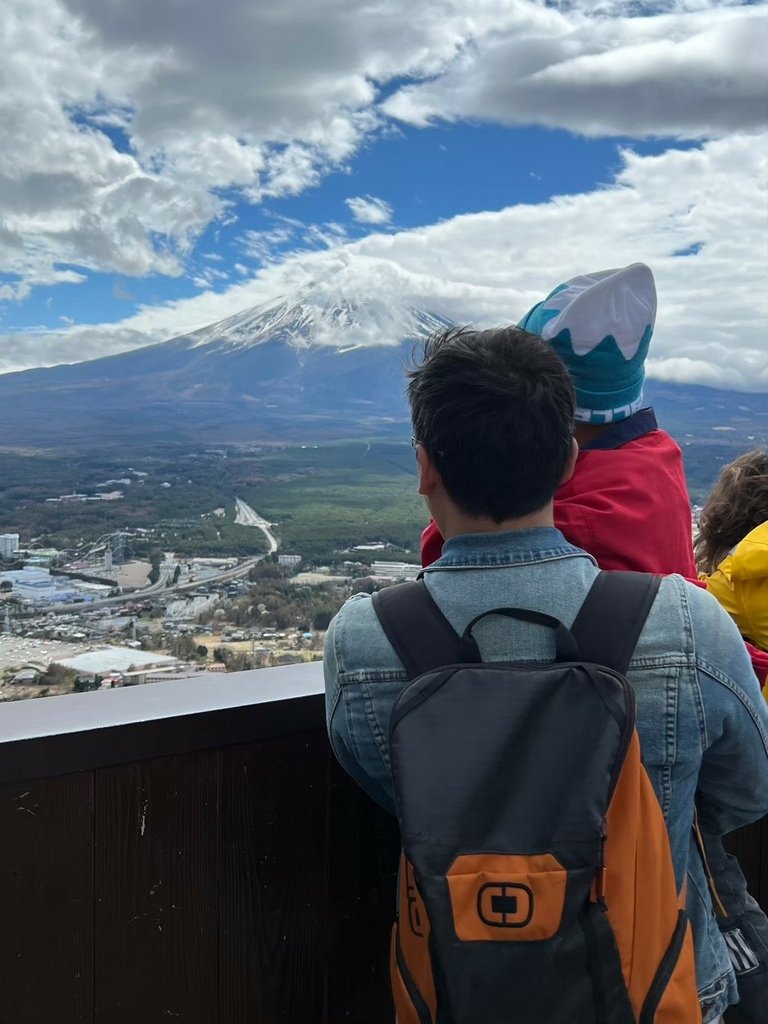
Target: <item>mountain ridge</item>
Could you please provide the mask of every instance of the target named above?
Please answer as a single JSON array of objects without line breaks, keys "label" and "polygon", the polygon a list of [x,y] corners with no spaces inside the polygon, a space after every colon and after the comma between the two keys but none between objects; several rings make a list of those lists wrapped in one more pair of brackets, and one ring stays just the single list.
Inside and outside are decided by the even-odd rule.
[{"label": "mountain ridge", "polygon": [[[225,320],[164,342],[84,362],[26,370],[0,376],[0,444],[86,443],[155,438],[195,443],[207,440],[287,440],[400,434],[409,430],[402,371],[414,348],[434,331],[451,325],[447,318],[405,303],[395,304],[378,299],[348,302],[324,288],[241,311]],[[678,437],[731,435],[734,442],[764,441],[768,423],[768,396],[648,380],[647,392],[665,426]]]}]

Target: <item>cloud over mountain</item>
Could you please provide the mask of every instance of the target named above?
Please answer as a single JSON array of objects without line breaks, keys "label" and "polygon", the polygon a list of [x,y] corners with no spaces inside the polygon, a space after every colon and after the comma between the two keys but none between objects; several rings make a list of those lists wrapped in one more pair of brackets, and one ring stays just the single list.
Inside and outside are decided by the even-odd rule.
[{"label": "cloud over mountain", "polygon": [[768,174],[768,135],[745,134],[647,157],[625,150],[617,177],[605,188],[535,204],[513,205],[502,210],[456,217],[424,228],[375,234],[316,253],[298,252],[219,294],[209,291],[191,299],[148,307],[117,324],[73,325],[58,332],[6,335],[0,347],[0,370],[75,360],[121,351],[198,329],[239,311],[318,282],[348,299],[405,301],[460,321],[471,320],[487,325],[514,321],[556,284],[577,273],[644,261],[654,269],[659,296],[659,315],[649,363],[650,373],[661,378],[756,390],[768,390],[768,275],[766,178]]},{"label": "cloud over mountain", "polygon": [[345,168],[364,142],[395,118],[419,125],[434,119],[478,118],[559,126],[590,134],[710,136],[765,124],[764,4],[725,7],[710,0],[682,0],[639,11],[634,1],[555,5],[524,0],[401,0],[361,6],[356,0],[229,0],[182,4],[153,0],[6,0],[1,21],[0,115],[3,125],[0,177],[0,300],[24,299],[35,285],[80,281],[95,271],[134,276],[184,274],[188,257],[205,228],[228,215],[230,204],[301,193],[332,170]]}]

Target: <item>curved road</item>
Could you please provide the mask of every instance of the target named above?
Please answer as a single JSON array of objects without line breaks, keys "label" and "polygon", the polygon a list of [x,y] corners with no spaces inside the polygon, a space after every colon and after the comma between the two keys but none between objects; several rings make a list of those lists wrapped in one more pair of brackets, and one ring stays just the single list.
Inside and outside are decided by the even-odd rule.
[{"label": "curved road", "polygon": [[277,540],[272,533],[270,528],[272,524],[269,523],[262,517],[251,507],[240,498],[236,498],[236,512],[235,523],[240,525],[259,528],[264,534],[268,543],[268,554],[272,554],[277,550],[278,544]]},{"label": "curved road", "polygon": [[[117,604],[125,604],[143,600],[161,592],[163,596],[196,589],[201,585],[201,581],[189,582],[167,586],[167,582],[170,576],[170,568],[164,563],[161,567],[161,577],[158,582],[142,590],[87,602],[80,602],[64,605],[51,605],[41,609],[25,610],[14,614],[15,618],[35,617],[51,612],[61,613],[90,610]],[[267,554],[272,554],[277,550],[278,542],[271,530],[271,524],[258,515],[248,504],[236,497],[236,515],[235,522],[240,525],[255,527],[262,530],[268,542],[268,552],[245,560],[232,569],[225,570],[205,580],[205,585],[216,582],[225,582],[243,575],[265,558]],[[164,575],[162,569],[169,569]]]}]

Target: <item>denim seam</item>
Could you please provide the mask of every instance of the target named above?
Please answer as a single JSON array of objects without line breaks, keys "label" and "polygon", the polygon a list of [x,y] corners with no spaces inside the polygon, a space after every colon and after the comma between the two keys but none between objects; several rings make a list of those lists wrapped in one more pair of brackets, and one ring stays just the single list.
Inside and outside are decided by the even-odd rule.
[{"label": "denim seam", "polygon": [[665,750],[665,759],[661,771],[662,793],[662,809],[665,821],[668,821],[672,803],[672,766],[675,762],[675,736],[677,729],[677,674],[668,673],[664,681],[665,701],[664,728]]},{"label": "denim seam", "polygon": [[[339,670],[338,677],[339,684],[343,686],[359,682],[375,682],[379,680],[390,682],[404,681],[408,678],[401,669],[348,669],[344,671]],[[629,673],[650,669],[691,669],[696,668],[684,659],[659,654],[658,656],[639,658],[631,663]],[[507,660],[509,664],[522,666],[536,663],[536,658],[511,659],[501,658],[497,660]],[[483,664],[492,665],[496,664],[496,659]]]},{"label": "denim seam", "polygon": [[591,555],[578,549],[555,548],[523,553],[510,560],[511,556],[500,557],[483,555],[469,561],[463,561],[459,560],[440,565],[435,563],[423,569],[423,573],[475,569],[488,569],[507,568],[541,562],[547,562],[571,558],[588,558],[594,565],[598,565]]},{"label": "denim seam", "polygon": [[344,673],[344,669],[342,655],[343,645],[341,642],[341,634],[345,631],[346,621],[346,616],[339,613],[334,624],[333,639],[333,649],[336,662],[337,680],[341,686],[341,679]]},{"label": "denim seam", "polygon": [[359,762],[361,761],[360,750],[353,725],[353,717],[351,713],[351,709],[348,702],[349,698],[348,694],[344,691],[344,699],[345,705],[344,709],[347,723],[347,730],[352,748],[352,752],[356,760]]},{"label": "denim seam", "polygon": [[339,686],[347,686],[370,682],[406,682],[407,678],[402,670],[395,669],[378,671],[372,670],[351,670],[344,672],[339,672],[338,677]]},{"label": "denim seam", "polygon": [[696,635],[692,621],[690,604],[688,598],[688,587],[679,576],[673,579],[680,598],[680,603],[683,611],[686,645],[688,650],[692,652],[693,659],[692,688],[694,701],[702,742],[702,750],[707,750],[710,744],[707,719],[700,681],[698,677],[698,655],[696,647]]},{"label": "denim seam", "polygon": [[757,716],[757,708],[739,686],[719,669],[709,663],[704,658],[697,657],[696,661],[697,669],[707,674],[710,678],[724,686],[728,690],[737,698],[748,712],[751,720],[761,737],[766,755],[768,755],[768,736]]},{"label": "denim seam", "polygon": [[[704,906],[709,906],[710,910],[710,916],[714,918],[714,911],[712,907],[710,895],[708,889],[705,895],[703,890],[698,885],[695,877],[690,870],[687,873],[689,889],[694,891],[699,902]],[[709,928],[706,929],[706,939],[710,955],[713,963],[717,964],[720,960],[725,948],[724,940],[722,940],[722,949],[718,951],[713,942]],[[711,983],[711,987],[728,975],[721,975],[718,981]],[[700,947],[703,938],[700,934],[698,939]],[[708,999],[709,995],[705,989],[704,993]]]},{"label": "denim seam", "polygon": [[[721,975],[704,990],[698,993],[699,997],[701,1003],[714,1003],[716,1000],[725,995],[728,987],[729,972]],[[722,1006],[721,1012],[726,1006]]]},{"label": "denim seam", "polygon": [[[338,685],[349,685],[361,682],[390,681],[406,681],[407,677],[401,669],[392,668],[375,670],[367,669],[351,669],[338,672]],[[677,669],[696,668],[687,661],[663,656],[639,659],[632,662],[629,669],[629,675],[634,671],[650,669]],[[523,667],[528,663],[533,664],[537,662],[535,658],[519,661],[512,661],[511,663]],[[495,664],[494,660],[484,664]]]},{"label": "denim seam", "polygon": [[694,660],[676,652],[669,652],[669,653],[632,659],[628,671],[630,672],[634,669],[656,668],[683,669],[692,669],[696,668]]},{"label": "denim seam", "polygon": [[374,711],[372,696],[366,692],[365,688],[361,687],[364,708],[367,722],[378,751],[387,771],[391,771],[388,749],[388,744],[380,726]]}]

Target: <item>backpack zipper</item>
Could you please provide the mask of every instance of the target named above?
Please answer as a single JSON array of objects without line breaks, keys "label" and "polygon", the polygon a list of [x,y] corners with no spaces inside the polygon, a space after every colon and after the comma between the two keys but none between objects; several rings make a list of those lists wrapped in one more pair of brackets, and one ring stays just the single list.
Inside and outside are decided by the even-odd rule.
[{"label": "backpack zipper", "polygon": [[[619,744],[610,777],[606,806],[606,814],[614,793],[620,773],[624,765],[635,726],[636,718],[636,707],[634,691],[630,684],[621,674],[607,668],[603,671],[619,682],[625,697],[626,716],[620,733]],[[599,853],[595,874],[595,900],[602,910],[607,910],[606,893],[607,869],[605,862],[605,849],[608,836],[607,817],[603,816],[601,825]]]},{"label": "backpack zipper", "polygon": [[636,723],[636,704],[634,691],[628,681],[620,674],[608,668],[602,668],[601,671],[615,679],[619,682],[626,699],[625,700],[626,715],[620,736],[619,745],[609,781],[608,796],[606,807],[610,805],[618,780],[619,775],[624,765],[629,747]]},{"label": "backpack zipper", "polygon": [[686,934],[687,926],[687,917],[684,910],[679,910],[678,915],[678,920],[671,940],[658,967],[652,983],[642,1007],[639,1019],[639,1024],[654,1024],[654,1020],[658,1007],[671,979],[680,957]]},{"label": "backpack zipper", "polygon": [[432,1016],[426,1003],[411,975],[405,960],[400,941],[400,925],[399,918],[396,923],[395,940],[395,958],[397,969],[420,1024],[432,1024]]}]

